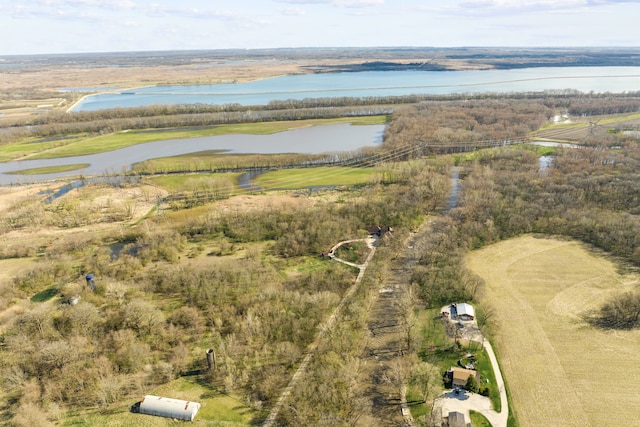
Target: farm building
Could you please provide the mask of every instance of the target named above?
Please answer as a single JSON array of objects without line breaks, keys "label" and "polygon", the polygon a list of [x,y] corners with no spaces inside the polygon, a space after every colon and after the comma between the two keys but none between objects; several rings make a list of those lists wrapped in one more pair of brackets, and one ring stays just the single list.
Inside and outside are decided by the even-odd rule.
[{"label": "farm building", "polygon": [[457,317],[461,320],[473,320],[475,319],[475,315],[474,308],[470,304],[464,303],[458,303],[456,305]]},{"label": "farm building", "polygon": [[477,383],[480,384],[480,376],[477,371],[461,368],[454,367],[450,370],[452,377],[452,387],[454,388],[458,387],[459,388],[465,388],[469,377],[474,375]]},{"label": "farm building", "polygon": [[139,413],[189,421],[193,421],[201,405],[199,403],[150,395],[146,395],[132,410]]}]

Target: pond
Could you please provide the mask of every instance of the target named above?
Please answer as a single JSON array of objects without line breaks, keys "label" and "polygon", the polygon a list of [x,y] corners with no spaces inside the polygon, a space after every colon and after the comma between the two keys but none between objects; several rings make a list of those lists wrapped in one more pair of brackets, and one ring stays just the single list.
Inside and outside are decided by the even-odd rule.
[{"label": "pond", "polygon": [[[0,164],[0,185],[62,178],[82,174],[86,176],[106,174],[116,174],[128,171],[133,164],[155,158],[180,155],[211,150],[224,150],[230,153],[259,154],[294,153],[314,154],[353,151],[366,146],[375,146],[381,143],[385,125],[353,126],[347,123],[307,127],[268,135],[236,134],[161,141],[137,145],[117,150],[91,155],[52,159],[15,161]],[[86,163],[91,165],[84,169],[53,174],[31,175],[7,175],[8,172],[44,167],[67,165],[77,163]]]}]

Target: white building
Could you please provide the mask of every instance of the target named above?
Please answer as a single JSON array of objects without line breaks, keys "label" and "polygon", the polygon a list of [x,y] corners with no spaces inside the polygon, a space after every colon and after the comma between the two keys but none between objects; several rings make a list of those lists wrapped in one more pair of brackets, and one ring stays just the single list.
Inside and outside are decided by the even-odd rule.
[{"label": "white building", "polygon": [[162,397],[150,395],[146,395],[139,404],[138,411],[139,413],[189,421],[193,421],[201,405],[199,403],[176,399]]},{"label": "white building", "polygon": [[470,304],[464,303],[459,303],[457,304],[456,305],[456,310],[458,319],[463,320],[473,320],[475,319],[475,315],[474,308]]}]

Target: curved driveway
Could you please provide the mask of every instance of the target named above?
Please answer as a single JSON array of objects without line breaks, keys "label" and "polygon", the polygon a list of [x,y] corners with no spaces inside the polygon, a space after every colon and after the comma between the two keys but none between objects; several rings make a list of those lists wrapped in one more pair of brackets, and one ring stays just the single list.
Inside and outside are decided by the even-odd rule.
[{"label": "curved driveway", "polygon": [[502,374],[494,351],[489,341],[482,337],[481,341],[488,355],[491,362],[500,396],[501,404],[501,412],[498,412],[491,408],[490,398],[469,392],[457,395],[452,391],[442,394],[436,401],[436,405],[442,407],[443,414],[454,411],[465,413],[468,418],[469,410],[472,410],[482,413],[489,421],[493,427],[507,427],[509,411],[508,402]]}]

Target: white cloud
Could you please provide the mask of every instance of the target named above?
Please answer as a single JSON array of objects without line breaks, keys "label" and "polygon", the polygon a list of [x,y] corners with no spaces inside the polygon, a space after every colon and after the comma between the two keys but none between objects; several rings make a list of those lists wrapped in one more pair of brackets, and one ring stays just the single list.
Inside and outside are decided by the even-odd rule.
[{"label": "white cloud", "polygon": [[326,4],[341,7],[353,8],[368,7],[376,6],[384,4],[384,0],[272,0],[278,3],[296,4],[303,5],[322,4]]},{"label": "white cloud", "polygon": [[375,7],[384,4],[384,0],[339,0],[335,1],[336,6],[337,5],[349,8]]},{"label": "white cloud", "polygon": [[305,11],[298,7],[287,7],[289,8],[280,9],[280,10],[283,15],[290,16],[301,16],[305,15]]},{"label": "white cloud", "polygon": [[333,0],[272,0],[278,3],[297,4],[329,4],[333,3]]},{"label": "white cloud", "polygon": [[575,11],[601,6],[607,6],[615,4],[628,3],[637,3],[637,1],[623,0],[536,0],[532,1],[510,0],[467,0],[458,3],[456,9],[460,9],[486,11],[518,12],[535,11],[541,12],[546,11],[559,11],[566,10]]}]

